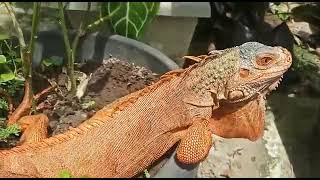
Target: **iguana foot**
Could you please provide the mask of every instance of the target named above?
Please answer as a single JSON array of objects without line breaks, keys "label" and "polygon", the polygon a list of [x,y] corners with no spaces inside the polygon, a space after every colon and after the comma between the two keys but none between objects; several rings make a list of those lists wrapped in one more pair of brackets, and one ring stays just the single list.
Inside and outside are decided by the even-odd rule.
[{"label": "iguana foot", "polygon": [[33,115],[25,116],[21,118],[18,120],[18,124],[19,124],[23,133],[18,144],[20,145],[24,143],[31,143],[38,142],[46,138],[47,138],[47,129],[49,121],[48,117],[44,114],[36,114],[38,115]]},{"label": "iguana foot", "polygon": [[212,145],[212,142],[211,133],[208,127],[209,122],[205,120],[205,121],[192,125],[187,131],[186,135],[181,141],[177,150],[177,158],[181,163],[188,164],[194,164],[200,162],[204,159],[206,158]]}]

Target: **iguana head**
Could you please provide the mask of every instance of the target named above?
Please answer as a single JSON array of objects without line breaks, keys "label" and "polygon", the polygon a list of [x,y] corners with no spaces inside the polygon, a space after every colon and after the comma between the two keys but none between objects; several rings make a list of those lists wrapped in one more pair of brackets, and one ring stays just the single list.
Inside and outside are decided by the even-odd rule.
[{"label": "iguana head", "polygon": [[225,96],[227,102],[234,103],[244,101],[253,97],[255,97],[261,94],[265,96],[269,92],[273,90],[277,87],[280,82],[282,78],[284,73],[288,70],[291,65],[292,59],[290,52],[286,49],[281,47],[272,47],[268,46],[255,42],[248,42],[240,46],[238,46],[240,55],[239,67],[234,75],[231,80],[229,80]]}]

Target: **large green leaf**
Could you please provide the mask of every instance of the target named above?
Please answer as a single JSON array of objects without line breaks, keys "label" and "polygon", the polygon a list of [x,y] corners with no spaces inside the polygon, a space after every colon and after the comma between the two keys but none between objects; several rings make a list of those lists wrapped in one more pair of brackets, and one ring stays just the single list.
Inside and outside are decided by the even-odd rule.
[{"label": "large green leaf", "polygon": [[136,39],[140,39],[147,26],[155,17],[157,13],[159,8],[160,2],[108,2],[102,4],[102,12],[106,15],[111,15],[110,22],[115,33],[129,38]]}]

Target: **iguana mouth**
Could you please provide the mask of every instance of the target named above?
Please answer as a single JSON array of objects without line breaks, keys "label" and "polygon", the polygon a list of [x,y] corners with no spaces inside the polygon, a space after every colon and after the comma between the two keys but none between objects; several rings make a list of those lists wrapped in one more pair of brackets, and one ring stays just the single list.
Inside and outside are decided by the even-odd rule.
[{"label": "iguana mouth", "polygon": [[263,94],[263,98],[266,99],[266,96],[270,94],[272,92],[270,91],[276,90],[276,89],[279,85],[281,82],[283,78],[283,74],[282,76],[279,76],[281,77],[269,86],[268,87],[264,92]]},{"label": "iguana mouth", "polygon": [[231,103],[236,103],[244,101],[249,100],[258,96],[262,95],[265,100],[266,98],[266,96],[270,94],[270,92],[276,89],[279,85],[282,80],[283,76],[284,75],[281,73],[279,71],[279,74],[282,74],[281,76],[279,75],[273,75],[273,77],[271,77],[261,80],[245,84],[244,86],[238,87],[228,92],[230,93],[234,91],[242,91],[244,96],[245,97],[235,100],[231,101]]}]

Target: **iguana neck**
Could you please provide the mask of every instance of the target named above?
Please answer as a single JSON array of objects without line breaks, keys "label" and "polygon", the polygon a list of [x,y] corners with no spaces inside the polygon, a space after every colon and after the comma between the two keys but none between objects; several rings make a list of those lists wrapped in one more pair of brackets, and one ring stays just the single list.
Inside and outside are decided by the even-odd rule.
[{"label": "iguana neck", "polygon": [[239,67],[239,47],[234,48],[226,49],[219,55],[210,59],[205,60],[197,65],[197,68],[191,71],[188,77],[187,82],[189,83],[189,87],[196,93],[201,93],[208,90],[218,92],[223,94],[226,90],[228,80],[232,78],[237,71]]}]

